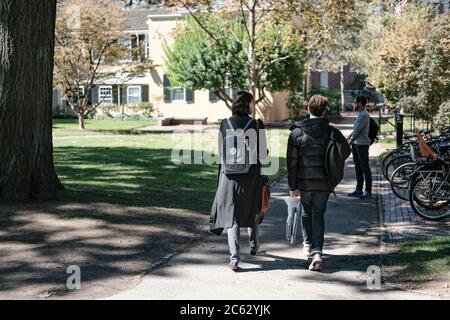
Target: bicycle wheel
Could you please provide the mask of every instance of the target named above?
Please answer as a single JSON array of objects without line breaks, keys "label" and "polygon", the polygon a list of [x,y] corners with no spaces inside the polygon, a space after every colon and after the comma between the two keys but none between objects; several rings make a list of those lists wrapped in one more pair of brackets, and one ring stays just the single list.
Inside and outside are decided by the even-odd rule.
[{"label": "bicycle wheel", "polygon": [[386,172],[388,179],[386,180],[390,181],[390,180],[395,169],[396,169],[403,164],[407,163],[412,162],[412,160],[411,156],[407,155],[400,155],[402,156],[394,157],[386,166]]},{"label": "bicycle wheel", "polygon": [[418,165],[414,162],[409,162],[399,166],[399,167],[395,169],[391,177],[390,182],[391,188],[394,194],[401,199],[405,200],[409,200],[409,188],[411,176]]},{"label": "bicycle wheel", "polygon": [[388,176],[387,178],[387,173],[386,168],[387,164],[391,161],[398,152],[399,151],[394,150],[394,151],[389,152],[383,159],[381,162],[381,168],[382,174],[385,179],[389,181]]},{"label": "bicycle wheel", "polygon": [[442,171],[437,171],[425,177],[417,177],[412,183],[409,192],[409,201],[414,212],[425,220],[436,221],[442,220],[450,216],[450,184],[447,178],[447,174]]},{"label": "bicycle wheel", "polygon": [[387,165],[390,161],[396,157],[403,155],[407,155],[409,154],[402,149],[396,149],[391,151],[383,158],[383,159],[381,162],[381,169],[383,177],[388,181],[390,180],[387,173],[386,169]]}]

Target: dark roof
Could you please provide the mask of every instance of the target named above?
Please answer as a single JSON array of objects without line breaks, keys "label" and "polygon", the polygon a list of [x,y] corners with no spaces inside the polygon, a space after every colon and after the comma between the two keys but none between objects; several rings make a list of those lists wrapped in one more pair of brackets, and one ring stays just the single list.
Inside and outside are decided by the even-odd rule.
[{"label": "dark roof", "polygon": [[128,26],[127,30],[148,30],[148,25],[146,24],[148,15],[165,14],[169,14],[174,12],[174,10],[170,8],[146,9],[141,9],[135,8],[137,9],[132,9],[128,10]]}]

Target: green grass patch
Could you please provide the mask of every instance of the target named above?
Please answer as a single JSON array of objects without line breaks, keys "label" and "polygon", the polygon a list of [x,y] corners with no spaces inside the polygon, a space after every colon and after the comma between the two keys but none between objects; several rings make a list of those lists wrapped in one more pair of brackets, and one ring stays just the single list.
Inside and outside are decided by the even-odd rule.
[{"label": "green grass patch", "polygon": [[[104,137],[80,139],[76,137],[58,140],[54,140],[54,150],[56,170],[62,181],[69,189],[62,194],[62,199],[81,201],[102,201],[110,203],[116,203],[133,206],[152,206],[193,210],[203,212],[209,211],[216,190],[218,166],[214,164],[202,164],[189,163],[177,164],[172,161],[173,150],[186,150],[190,146],[192,150],[201,152],[206,151],[215,154],[217,147],[217,134],[211,132],[203,135],[199,142],[193,139],[194,134],[179,134],[173,135],[168,133]],[[279,170],[270,176],[273,180],[286,173],[286,150],[288,130],[275,131],[269,129],[269,141],[279,143],[274,143],[276,150],[270,150],[270,154],[277,163]],[[177,151],[177,154],[187,156],[193,162],[194,156],[192,152]]]},{"label": "green grass patch", "polygon": [[75,136],[92,135],[109,134],[132,133],[133,130],[142,127],[156,124],[158,120],[102,120],[86,119],[85,124],[86,130],[78,130],[78,119],[53,119],[53,136]]},{"label": "green grass patch", "polygon": [[399,254],[400,263],[406,265],[406,275],[414,277],[431,276],[437,276],[446,274],[450,274],[450,237],[436,237],[429,239],[409,241],[401,244],[400,243]]},{"label": "green grass patch", "polygon": [[[415,129],[413,128],[426,129],[430,126],[429,125],[426,120],[415,119],[414,121],[413,117],[409,116],[404,116],[403,121],[403,126],[404,132],[412,133]],[[381,128],[381,133],[384,134],[393,134],[396,132],[395,123],[395,119],[393,116],[388,118],[383,118]]]},{"label": "green grass patch", "polygon": [[391,150],[396,148],[396,142],[395,138],[391,137],[384,137],[378,142],[381,148],[385,150],[385,151],[380,154],[378,158],[380,162],[381,161],[386,157],[386,156],[389,152]]}]

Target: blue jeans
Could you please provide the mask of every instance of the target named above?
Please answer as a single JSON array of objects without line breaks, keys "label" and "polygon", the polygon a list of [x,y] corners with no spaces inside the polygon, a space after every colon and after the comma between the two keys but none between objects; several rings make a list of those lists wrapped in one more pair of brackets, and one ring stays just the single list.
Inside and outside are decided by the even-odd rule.
[{"label": "blue jeans", "polygon": [[324,217],[328,200],[330,195],[328,192],[301,192],[300,196],[303,209],[302,212],[302,226],[303,242],[304,246],[310,246],[311,254],[315,254],[317,253],[322,254],[324,239],[325,224]]}]

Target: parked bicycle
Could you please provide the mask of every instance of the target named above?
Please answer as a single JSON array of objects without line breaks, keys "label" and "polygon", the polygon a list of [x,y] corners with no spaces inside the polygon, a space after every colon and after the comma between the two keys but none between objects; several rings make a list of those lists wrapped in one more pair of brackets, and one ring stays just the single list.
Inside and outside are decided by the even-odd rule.
[{"label": "parked bicycle", "polygon": [[[405,143],[398,148],[390,151],[383,159],[381,163],[381,170],[384,177],[387,181],[390,181],[393,173],[397,168],[404,164],[414,162],[414,154],[417,154],[418,150],[417,135],[405,135],[404,137]],[[431,146],[433,150],[437,151],[436,146],[448,142],[450,137],[450,127],[448,127],[442,130],[440,135],[436,137],[432,136],[432,130],[423,130],[419,132],[424,138],[427,144]]]},{"label": "parked bicycle", "polygon": [[[408,200],[414,212],[418,215],[427,220],[431,220],[435,221],[444,219],[450,216],[450,128],[446,128],[437,136],[431,137],[429,131],[417,131],[415,136],[404,137],[407,140],[401,149],[403,153],[397,155],[397,157],[391,155],[392,161],[389,162],[393,168],[392,160],[396,159],[400,162],[404,159],[409,158],[409,160],[395,168],[390,177],[391,188],[395,195],[404,200]],[[407,149],[409,149],[409,153],[405,153]]]}]

